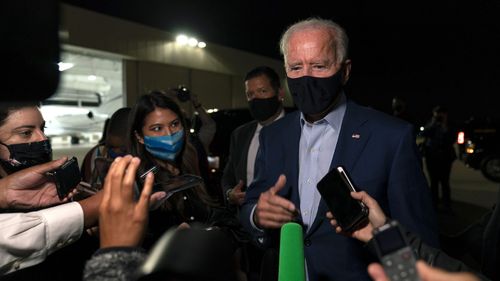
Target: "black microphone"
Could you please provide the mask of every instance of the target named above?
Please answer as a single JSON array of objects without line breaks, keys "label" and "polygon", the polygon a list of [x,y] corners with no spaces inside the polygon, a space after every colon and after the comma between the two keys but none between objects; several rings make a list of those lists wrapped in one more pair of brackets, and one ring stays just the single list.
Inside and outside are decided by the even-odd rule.
[{"label": "black microphone", "polygon": [[278,281],[305,281],[305,265],[303,241],[303,232],[302,227],[300,224],[293,222],[285,223],[281,228],[280,239],[279,262],[279,266]]}]

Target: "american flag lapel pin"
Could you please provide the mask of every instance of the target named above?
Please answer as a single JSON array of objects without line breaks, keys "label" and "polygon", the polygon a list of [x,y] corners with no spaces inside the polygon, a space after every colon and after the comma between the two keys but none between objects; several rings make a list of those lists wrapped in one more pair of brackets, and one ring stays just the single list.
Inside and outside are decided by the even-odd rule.
[{"label": "american flag lapel pin", "polygon": [[353,139],[360,139],[360,134],[356,133],[353,133],[352,136]]}]

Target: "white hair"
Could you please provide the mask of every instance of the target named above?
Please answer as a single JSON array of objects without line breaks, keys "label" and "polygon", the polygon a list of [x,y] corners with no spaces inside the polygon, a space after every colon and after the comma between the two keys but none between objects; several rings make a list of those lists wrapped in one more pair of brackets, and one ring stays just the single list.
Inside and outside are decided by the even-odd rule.
[{"label": "white hair", "polygon": [[280,41],[280,45],[279,45],[281,54],[286,58],[287,53],[288,49],[288,42],[292,34],[296,32],[308,30],[312,29],[317,30],[323,29],[327,31],[330,35],[331,48],[335,51],[336,62],[341,63],[348,59],[348,46],[349,40],[344,29],[339,25],[333,21],[320,18],[308,18],[308,19],[300,21],[288,27],[282,35]]}]

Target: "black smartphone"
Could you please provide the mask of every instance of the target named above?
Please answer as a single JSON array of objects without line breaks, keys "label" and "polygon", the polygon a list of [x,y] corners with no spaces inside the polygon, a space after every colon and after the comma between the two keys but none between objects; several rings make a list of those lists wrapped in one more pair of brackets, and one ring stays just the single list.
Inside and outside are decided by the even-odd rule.
[{"label": "black smartphone", "polygon": [[81,175],[77,159],[76,157],[72,157],[62,165],[58,168],[46,174],[52,176],[56,185],[58,196],[61,200],[62,199],[67,196],[71,190],[77,187],[81,180]]},{"label": "black smartphone", "polygon": [[419,281],[420,279],[415,267],[416,258],[405,236],[401,227],[397,221],[390,221],[390,222],[378,228],[374,229],[373,234],[373,240],[377,254],[386,274],[391,281],[400,280]]},{"label": "black smartphone", "polygon": [[345,170],[342,166],[338,166],[326,174],[317,184],[317,188],[323,199],[334,216],[338,224],[344,232],[351,232],[359,228],[367,222],[368,214],[368,209],[362,202],[351,197],[350,192],[356,191],[350,179]]},{"label": "black smartphone", "polygon": [[154,188],[156,190],[161,190],[167,193],[165,199],[167,199],[176,193],[184,190],[198,186],[203,183],[203,178],[195,175],[189,174],[182,174],[184,175],[176,176],[172,177],[167,180],[155,183]]},{"label": "black smartphone", "polygon": [[[203,178],[195,175],[189,174],[184,174],[182,175],[170,177],[166,179],[155,179],[155,182],[153,186],[153,192],[164,191],[167,193],[165,199],[167,199],[177,192],[198,186],[203,183]],[[156,174],[159,170],[159,166],[153,166],[139,176],[140,181],[143,186],[145,181],[147,175],[150,173]]]}]

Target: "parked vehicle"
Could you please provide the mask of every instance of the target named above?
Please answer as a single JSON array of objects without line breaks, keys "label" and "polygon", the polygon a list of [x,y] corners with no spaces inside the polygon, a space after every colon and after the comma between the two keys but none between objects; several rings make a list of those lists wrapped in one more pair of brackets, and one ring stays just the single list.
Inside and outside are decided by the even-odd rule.
[{"label": "parked vehicle", "polygon": [[464,125],[458,133],[457,138],[459,157],[468,167],[478,170],[488,179],[496,182],[500,182],[500,127],[498,123],[492,122],[491,120],[481,121],[472,119],[464,124]]}]

